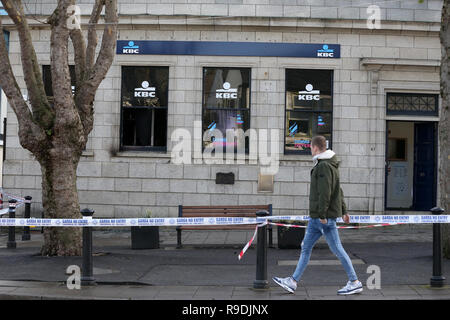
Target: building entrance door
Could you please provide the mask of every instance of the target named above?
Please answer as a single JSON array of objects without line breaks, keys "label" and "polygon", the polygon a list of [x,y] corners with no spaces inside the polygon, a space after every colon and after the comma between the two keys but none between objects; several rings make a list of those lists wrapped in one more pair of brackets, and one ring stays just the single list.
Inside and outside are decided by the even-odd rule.
[{"label": "building entrance door", "polygon": [[410,210],[419,211],[427,211],[435,205],[436,201],[436,167],[437,163],[436,150],[436,122],[388,121],[387,126],[386,168],[385,205],[386,209]]}]

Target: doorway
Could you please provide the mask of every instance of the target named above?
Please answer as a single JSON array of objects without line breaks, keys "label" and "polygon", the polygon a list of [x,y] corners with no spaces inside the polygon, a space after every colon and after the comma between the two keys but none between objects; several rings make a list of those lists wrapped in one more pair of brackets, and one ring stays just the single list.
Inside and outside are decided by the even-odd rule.
[{"label": "doorway", "polygon": [[402,210],[427,211],[436,205],[437,155],[437,130],[435,122],[391,121],[387,121],[386,144],[385,197],[385,208],[392,210]]}]

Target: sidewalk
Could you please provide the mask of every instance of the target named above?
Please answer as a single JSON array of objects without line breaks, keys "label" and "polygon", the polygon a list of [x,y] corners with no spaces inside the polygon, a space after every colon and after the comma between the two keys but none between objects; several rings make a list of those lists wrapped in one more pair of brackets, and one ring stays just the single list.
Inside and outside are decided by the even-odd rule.
[{"label": "sidewalk", "polygon": [[156,286],[134,285],[114,285],[100,284],[90,287],[83,287],[79,290],[69,290],[65,283],[21,281],[0,281],[0,299],[29,299],[36,300],[59,299],[81,299],[94,300],[98,299],[143,300],[427,300],[450,299],[450,287],[439,289],[432,289],[424,285],[405,285],[387,286],[379,290],[368,290],[367,288],[360,294],[348,296],[337,296],[335,286],[300,286],[294,294],[290,294],[279,287],[271,287],[266,290],[254,289],[250,287],[234,286]]},{"label": "sidewalk", "polygon": [[[273,236],[275,248],[268,248],[268,277],[270,289],[264,290],[252,289],[256,268],[255,243],[240,262],[237,258],[239,252],[252,235],[252,231],[183,231],[183,249],[176,249],[176,231],[172,228],[160,228],[161,249],[145,250],[131,250],[130,231],[125,229],[94,230],[94,276],[97,282],[96,286],[70,290],[66,286],[67,277],[66,270],[69,265],[81,265],[82,257],[43,257],[37,254],[42,244],[42,235],[36,231],[31,232],[31,241],[21,241],[21,234],[16,235],[17,249],[6,249],[7,234],[0,232],[0,299],[114,299],[197,300],[289,300],[342,299],[346,300],[371,299],[381,300],[404,299],[450,299],[450,286],[438,289],[428,287],[432,269],[432,225],[401,225],[370,229],[348,229],[340,231],[342,242],[354,264],[355,270],[366,288],[361,294],[345,297],[336,295],[336,291],[347,282],[346,276],[339,262],[329,250],[324,239],[320,239],[313,251],[309,265],[295,295],[288,294],[270,279],[274,276],[287,276],[293,272],[299,255],[299,250],[281,250],[276,248],[276,227]],[[378,265],[381,271],[381,290],[369,290],[365,285],[370,274],[366,271],[369,265]],[[448,278],[450,271],[450,260],[444,260],[443,273]]]}]

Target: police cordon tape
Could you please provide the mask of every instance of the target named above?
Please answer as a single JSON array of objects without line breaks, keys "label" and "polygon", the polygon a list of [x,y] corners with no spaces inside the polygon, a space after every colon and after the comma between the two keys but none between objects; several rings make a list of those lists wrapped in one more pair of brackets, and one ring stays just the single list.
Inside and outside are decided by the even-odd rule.
[{"label": "police cordon tape", "polygon": [[[303,225],[270,222],[274,220],[291,221],[307,221],[311,218],[308,216],[268,216],[264,217],[251,218],[243,217],[201,217],[179,218],[133,218],[95,219],[91,217],[85,217],[81,219],[49,219],[31,218],[27,219],[23,218],[0,218],[0,226],[14,226],[71,227],[115,227],[138,226],[174,226],[199,225],[203,226],[226,225],[239,225],[256,224],[255,231],[252,237],[241,251],[238,257],[240,261],[247,250],[251,245],[257,234],[258,228],[269,224],[272,225],[302,228],[307,228]],[[338,229],[352,229],[369,228],[402,224],[445,223],[450,223],[450,215],[351,215],[348,223],[355,223],[372,224],[365,226],[337,226]],[[343,222],[342,218],[338,218],[335,222]]]},{"label": "police cordon tape", "polygon": [[[15,199],[17,202],[15,206],[15,208],[18,208],[28,202],[30,202],[30,201],[25,199],[25,198],[5,192],[2,188],[0,188],[0,192],[1,194],[6,196],[10,199]],[[7,208],[0,209],[0,216],[8,214],[9,210],[8,206]],[[4,204],[5,206],[5,201]]]},{"label": "police cordon tape", "polygon": [[[371,223],[370,225],[364,226],[337,226],[338,229],[357,229],[378,227],[402,224],[411,224],[434,223],[450,223],[450,215],[372,215],[356,215],[352,216],[350,215],[349,223]],[[244,247],[239,254],[238,259],[241,260],[247,250],[251,245],[257,235],[258,228],[268,224],[272,225],[289,227],[306,228],[306,225],[297,225],[291,224],[270,222],[269,220],[300,221],[308,221],[310,216],[271,216],[269,217],[265,217],[266,221],[256,226],[255,231],[251,239]],[[335,222],[344,222],[342,218],[338,218]]]},{"label": "police cordon tape", "polygon": [[[250,240],[244,247],[241,251],[238,257],[239,260],[241,260],[243,256],[254,240],[257,234],[258,228],[264,226],[268,224],[272,225],[288,227],[303,228],[307,228],[307,226],[305,225],[295,225],[291,224],[279,223],[270,222],[266,222],[256,226],[255,231],[251,239]],[[338,226],[335,228],[340,229],[354,229],[369,228],[394,225],[402,224],[406,224],[404,223],[401,222],[397,223],[387,223],[373,224],[365,226]]]},{"label": "police cordon tape", "polygon": [[[302,221],[308,221],[310,216],[267,216],[254,218],[244,217],[201,217],[179,218],[122,218],[100,219],[89,218],[73,219],[57,219],[25,218],[4,218],[0,219],[0,226],[39,226],[62,227],[101,227],[105,226],[112,227],[141,226],[174,226],[197,225],[205,226],[224,225],[238,225],[272,223],[273,220]],[[450,215],[351,215],[349,223],[359,223],[382,224],[386,225],[395,224],[412,224],[435,223],[450,223]],[[343,222],[342,218],[338,218],[336,222]],[[361,226],[355,227],[344,227],[347,228],[361,228]]]}]

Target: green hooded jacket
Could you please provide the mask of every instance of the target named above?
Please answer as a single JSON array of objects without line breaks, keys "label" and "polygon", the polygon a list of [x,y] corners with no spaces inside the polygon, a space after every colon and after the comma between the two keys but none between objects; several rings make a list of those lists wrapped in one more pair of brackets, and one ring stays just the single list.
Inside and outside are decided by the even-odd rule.
[{"label": "green hooded jacket", "polygon": [[327,150],[314,158],[315,164],[311,172],[311,179],[309,201],[310,217],[323,219],[330,218],[337,218],[347,213],[346,206],[343,200],[344,197],[343,192],[340,186],[339,171],[338,169],[339,165],[338,159],[333,151]]}]

